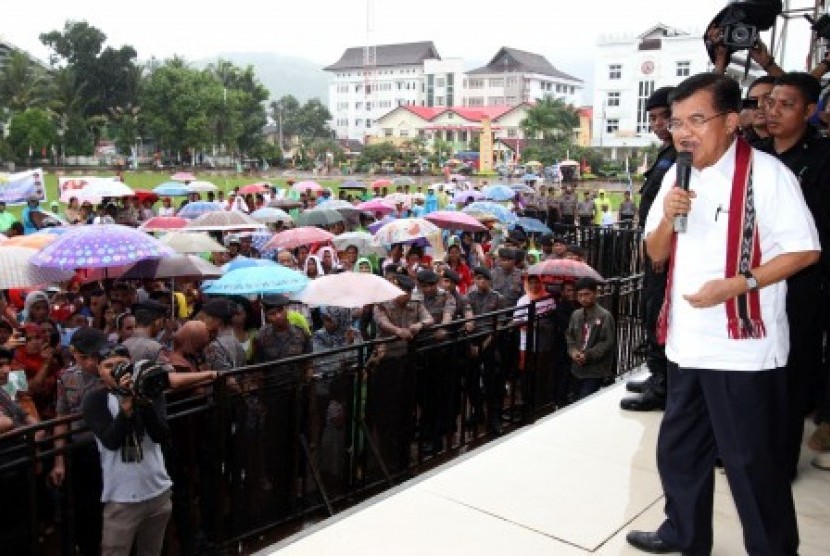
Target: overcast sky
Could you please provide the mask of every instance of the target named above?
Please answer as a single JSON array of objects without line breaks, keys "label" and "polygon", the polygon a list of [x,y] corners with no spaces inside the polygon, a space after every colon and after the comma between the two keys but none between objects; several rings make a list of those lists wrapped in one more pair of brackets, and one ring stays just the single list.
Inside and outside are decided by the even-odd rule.
[{"label": "overcast sky", "polygon": [[[420,0],[412,3],[395,0],[374,0],[373,28],[367,33],[367,0],[313,0],[285,1],[237,0],[223,3],[149,0],[126,2],[94,0],[4,1],[0,37],[46,60],[49,52],[38,40],[39,33],[62,29],[67,20],[85,20],[105,33],[110,46],[133,45],[143,61],[153,56],[163,59],[177,54],[189,60],[207,58],[222,52],[273,52],[305,58],[323,65],[335,62],[347,47],[364,45],[368,40],[375,44],[434,40],[441,57],[459,57],[472,60],[489,60],[502,45],[542,54],[555,66],[584,79],[592,79],[593,65],[588,63],[601,33],[640,34],[658,21],[698,34],[725,4],[725,0],[511,0],[507,2],[483,2],[479,0]],[[792,41],[788,46],[789,58],[803,60],[807,49],[806,40]],[[805,20],[793,21],[791,29],[808,29]],[[808,0],[793,0],[794,6]]]}]

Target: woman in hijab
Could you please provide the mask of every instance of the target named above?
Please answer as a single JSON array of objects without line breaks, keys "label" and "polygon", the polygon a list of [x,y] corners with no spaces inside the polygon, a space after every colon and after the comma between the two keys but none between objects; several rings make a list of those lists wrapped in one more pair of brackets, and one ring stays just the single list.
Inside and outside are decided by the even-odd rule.
[{"label": "woman in hijab", "polygon": [[318,256],[316,255],[310,255],[306,258],[303,271],[305,275],[310,279],[314,279],[325,274],[324,268]]},{"label": "woman in hijab", "polygon": [[336,266],[339,266],[339,261],[335,249],[330,246],[321,247],[317,252],[317,256],[322,264],[323,272],[320,274],[330,274],[334,270]]}]

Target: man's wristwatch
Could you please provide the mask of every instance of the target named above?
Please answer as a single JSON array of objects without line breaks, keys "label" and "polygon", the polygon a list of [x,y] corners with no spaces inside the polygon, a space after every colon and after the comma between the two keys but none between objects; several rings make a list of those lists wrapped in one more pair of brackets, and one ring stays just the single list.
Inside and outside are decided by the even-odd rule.
[{"label": "man's wristwatch", "polygon": [[753,275],[751,271],[748,270],[741,273],[746,280],[748,291],[754,291],[758,289],[759,285],[757,278]]}]

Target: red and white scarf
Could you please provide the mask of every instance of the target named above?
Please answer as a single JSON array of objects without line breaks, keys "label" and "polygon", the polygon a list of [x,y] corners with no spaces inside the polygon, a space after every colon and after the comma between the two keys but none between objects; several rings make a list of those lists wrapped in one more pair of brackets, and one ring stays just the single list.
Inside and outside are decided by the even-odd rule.
[{"label": "red and white scarf", "polygon": [[[761,259],[760,243],[754,203],[752,162],[753,158],[753,149],[739,137],[736,141],[736,158],[731,191],[727,231],[727,245],[725,269],[725,278],[731,278],[760,265]],[[766,331],[761,312],[759,290],[753,290],[726,301],[727,331],[730,339],[748,339],[765,337]],[[665,298],[657,321],[657,339],[660,344],[665,344],[667,337],[675,254],[677,243],[677,233],[672,236],[671,254],[669,262]]]}]

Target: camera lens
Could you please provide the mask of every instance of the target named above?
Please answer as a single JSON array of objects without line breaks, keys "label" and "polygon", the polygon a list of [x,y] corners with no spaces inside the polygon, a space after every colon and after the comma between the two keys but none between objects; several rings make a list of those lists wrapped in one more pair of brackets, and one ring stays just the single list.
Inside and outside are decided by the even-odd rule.
[{"label": "camera lens", "polygon": [[732,35],[731,39],[733,43],[740,44],[744,44],[748,42],[751,36],[751,33],[748,27],[742,26],[735,26],[732,31]]}]

